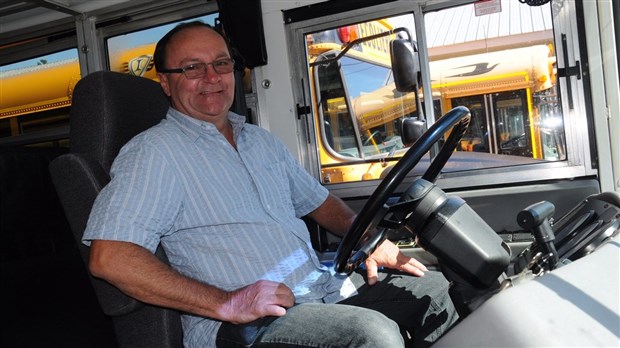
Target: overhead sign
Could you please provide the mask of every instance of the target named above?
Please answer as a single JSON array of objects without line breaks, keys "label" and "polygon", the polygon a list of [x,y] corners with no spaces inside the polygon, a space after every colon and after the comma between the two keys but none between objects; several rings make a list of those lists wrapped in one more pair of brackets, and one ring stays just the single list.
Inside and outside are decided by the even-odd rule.
[{"label": "overhead sign", "polygon": [[481,0],[474,3],[475,15],[476,16],[488,15],[489,14],[501,12],[501,0]]}]

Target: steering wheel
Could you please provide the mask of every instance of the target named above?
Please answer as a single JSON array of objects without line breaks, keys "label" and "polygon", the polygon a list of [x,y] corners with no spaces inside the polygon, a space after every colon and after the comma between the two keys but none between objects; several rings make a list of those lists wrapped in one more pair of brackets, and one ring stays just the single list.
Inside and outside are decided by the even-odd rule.
[{"label": "steering wheel", "polygon": [[377,139],[380,134],[380,131],[374,131],[365,141],[364,139],[363,145],[366,146],[370,145],[372,141],[375,141],[376,143],[375,139],[376,137]]},{"label": "steering wheel", "polygon": [[465,107],[460,106],[452,109],[431,126],[411,147],[384,178],[355,218],[348,232],[343,238],[336,252],[335,261],[335,271],[341,273],[350,273],[366,260],[368,256],[372,254],[378,245],[385,240],[389,229],[398,229],[403,227],[409,214],[401,209],[411,208],[407,205],[397,204],[388,207],[387,201],[408,174],[435,143],[439,141],[448,130],[452,128],[450,135],[422,177],[422,179],[433,183],[456,148],[468,127],[471,117],[469,110]]}]

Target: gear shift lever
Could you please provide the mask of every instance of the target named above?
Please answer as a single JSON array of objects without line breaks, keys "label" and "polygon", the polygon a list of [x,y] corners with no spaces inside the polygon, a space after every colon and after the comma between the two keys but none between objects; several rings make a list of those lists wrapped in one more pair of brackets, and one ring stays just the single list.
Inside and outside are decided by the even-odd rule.
[{"label": "gear shift lever", "polygon": [[531,230],[543,254],[543,259],[547,256],[551,258],[550,262],[546,262],[550,270],[554,269],[559,261],[558,254],[556,250],[554,242],[555,238],[549,219],[555,213],[555,206],[551,203],[546,201],[542,201],[531,205],[518,213],[517,218],[518,223],[523,229]]}]

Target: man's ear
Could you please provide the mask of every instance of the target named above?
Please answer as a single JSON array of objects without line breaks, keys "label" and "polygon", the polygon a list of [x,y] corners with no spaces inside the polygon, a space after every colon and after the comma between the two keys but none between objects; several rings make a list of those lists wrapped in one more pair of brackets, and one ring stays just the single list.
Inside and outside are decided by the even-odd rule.
[{"label": "man's ear", "polygon": [[160,84],[165,94],[169,97],[170,97],[170,90],[168,80],[168,75],[161,73],[157,73],[158,79],[159,77]]}]

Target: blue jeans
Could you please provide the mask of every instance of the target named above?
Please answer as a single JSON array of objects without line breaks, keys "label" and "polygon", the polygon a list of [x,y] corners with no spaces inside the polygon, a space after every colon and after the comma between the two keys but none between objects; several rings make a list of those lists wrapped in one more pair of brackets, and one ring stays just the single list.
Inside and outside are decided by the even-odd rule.
[{"label": "blue jeans", "polygon": [[448,283],[440,272],[427,272],[420,278],[388,270],[379,273],[379,282],[372,286],[366,285],[364,277],[365,272],[353,273],[349,276],[358,289],[358,294],[334,304],[314,303],[300,304],[288,309],[284,317],[266,317],[245,325],[238,325],[223,323],[217,335],[217,347],[359,347],[428,347],[452,326],[457,321],[458,316],[448,294]]}]

